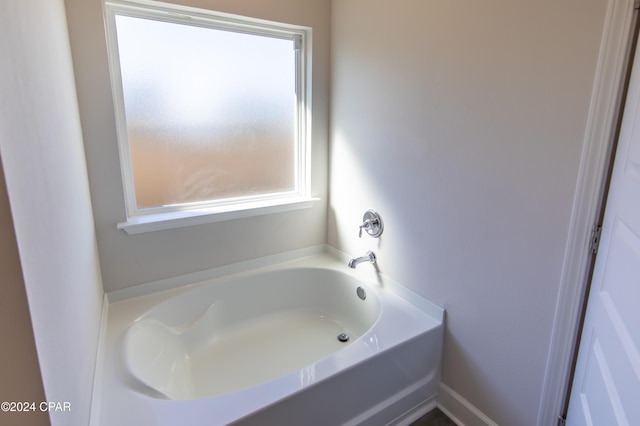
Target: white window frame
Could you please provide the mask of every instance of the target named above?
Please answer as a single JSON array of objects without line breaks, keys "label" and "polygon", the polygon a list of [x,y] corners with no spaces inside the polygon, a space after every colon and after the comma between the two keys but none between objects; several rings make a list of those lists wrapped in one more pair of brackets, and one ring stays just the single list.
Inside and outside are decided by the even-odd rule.
[{"label": "white window frame", "polygon": [[[184,6],[143,0],[130,1],[114,0],[104,0],[104,12],[108,51],[122,178],[124,190],[127,220],[116,226],[130,234],[208,223],[311,207],[318,199],[311,196],[310,180],[311,126],[311,71],[310,67],[311,43],[311,28],[279,23]],[[295,190],[288,192],[196,202],[141,209],[137,207],[124,106],[124,101],[115,22],[116,15],[121,15],[197,26],[293,40],[298,51],[296,69],[297,114],[298,121],[296,152],[295,159],[296,167]]]}]

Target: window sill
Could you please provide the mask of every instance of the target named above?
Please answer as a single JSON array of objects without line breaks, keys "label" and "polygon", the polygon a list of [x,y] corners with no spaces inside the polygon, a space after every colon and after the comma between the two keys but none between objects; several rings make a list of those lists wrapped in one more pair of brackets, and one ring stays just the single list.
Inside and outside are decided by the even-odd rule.
[{"label": "window sill", "polygon": [[319,198],[311,197],[297,197],[241,204],[179,211],[152,214],[130,218],[125,222],[118,223],[117,228],[123,230],[130,235],[197,225],[224,221],[302,209],[311,208]]}]

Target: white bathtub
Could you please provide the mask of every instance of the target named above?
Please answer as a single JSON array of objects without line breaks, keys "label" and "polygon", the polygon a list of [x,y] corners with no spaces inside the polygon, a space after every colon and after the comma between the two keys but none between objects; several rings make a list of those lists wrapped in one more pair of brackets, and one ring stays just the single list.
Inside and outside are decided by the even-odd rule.
[{"label": "white bathtub", "polygon": [[273,425],[406,424],[434,406],[440,368],[443,310],[373,272],[373,266],[362,264],[354,271],[348,269],[345,263],[325,254],[210,280],[184,288],[115,303],[110,306],[99,424],[104,425]]}]

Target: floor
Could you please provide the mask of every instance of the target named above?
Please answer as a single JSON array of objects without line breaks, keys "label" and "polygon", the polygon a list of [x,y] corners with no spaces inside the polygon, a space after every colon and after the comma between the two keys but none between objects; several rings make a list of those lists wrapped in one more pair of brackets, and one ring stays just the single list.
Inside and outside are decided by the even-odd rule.
[{"label": "floor", "polygon": [[441,411],[437,408],[434,409],[410,425],[411,426],[456,426],[456,424],[452,421]]}]

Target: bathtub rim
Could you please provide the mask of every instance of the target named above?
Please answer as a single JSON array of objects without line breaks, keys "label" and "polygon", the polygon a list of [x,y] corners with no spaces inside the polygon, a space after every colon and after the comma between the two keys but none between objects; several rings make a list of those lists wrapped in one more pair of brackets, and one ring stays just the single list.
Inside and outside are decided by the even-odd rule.
[{"label": "bathtub rim", "polygon": [[363,265],[355,269],[349,269],[346,265],[352,256],[328,244],[322,244],[304,248],[203,270],[149,282],[105,293],[105,297],[109,304],[172,291],[188,288],[195,285],[200,285],[205,281],[222,278],[253,273],[263,269],[268,270],[280,267],[287,263],[296,263],[308,257],[325,254],[345,264],[346,273],[376,288],[376,284],[408,302],[441,322],[444,321],[444,309],[408,288],[394,281],[370,265]]}]

